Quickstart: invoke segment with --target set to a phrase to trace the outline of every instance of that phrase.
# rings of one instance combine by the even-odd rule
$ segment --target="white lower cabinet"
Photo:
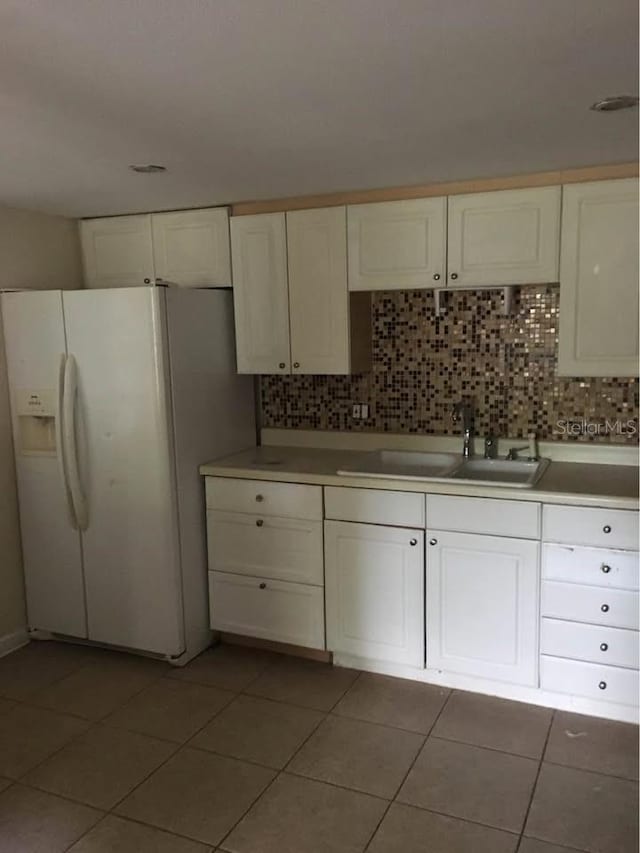
[[[420,667],[424,664],[424,531],[420,530],[336,521],[325,521],[325,575],[327,646],[331,651],[382,661]]]
[[[322,587],[216,572],[209,572],[210,613],[212,626],[217,630],[318,649],[324,649],[324,599]]]
[[[539,542],[528,540],[444,531],[428,530],[426,585],[426,656],[427,668],[526,685],[537,686],[538,654],[538,624]]]

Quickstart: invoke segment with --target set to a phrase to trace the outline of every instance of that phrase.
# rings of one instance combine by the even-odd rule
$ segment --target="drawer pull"
[[[601,690],[605,690],[607,687],[607,683],[604,681],[600,681],[598,685],[599,689]]]
[[[611,567],[610,566],[606,564],[602,564],[601,569],[603,573],[607,574],[611,571]]]
[[[600,649],[602,652],[606,652],[608,649],[609,648],[607,643],[604,642],[600,644]]]
[[[611,533],[612,529],[610,525],[606,525],[603,527],[603,531],[606,535],[607,534]]]
[[[284,369],[286,365],[285,362],[281,362],[280,361],[279,366],[280,369]]]
[[[416,538],[412,538],[409,543],[412,546],[416,546],[418,541]]]
[[[432,546],[438,545],[437,544],[438,539],[432,538],[429,543]]]
[[[256,502],[263,502],[264,500],[264,496],[260,494],[257,494],[255,498]]]
[[[603,613],[607,613],[608,612],[610,608],[608,604],[603,604],[600,609]]]
[[[266,584],[265,582],[261,582],[259,585],[260,590],[261,589],[265,589],[266,588]]]
[[[262,527],[264,523],[265,522],[261,519],[257,519],[259,520],[256,520],[256,526],[258,527]]]

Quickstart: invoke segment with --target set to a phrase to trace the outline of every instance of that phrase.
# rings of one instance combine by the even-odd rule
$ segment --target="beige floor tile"
[[[189,739],[233,699],[235,694],[221,689],[167,678],[162,678],[143,690],[105,720],[106,724],[177,742],[184,742]]]
[[[364,849],[386,808],[387,802],[368,795],[342,789],[322,783],[281,774],[221,845],[223,850],[235,853],[305,853],[357,853]]]
[[[239,696],[194,738],[189,745],[261,764],[278,769],[283,768],[296,751],[325,717],[322,712],[249,696]]]
[[[397,727],[421,733],[428,734],[449,695],[449,689],[405,679],[367,673],[362,673],[334,709],[334,713],[348,717]]]
[[[322,663],[294,658],[284,657],[273,662],[261,676],[246,689],[248,693],[277,701],[281,701],[325,711],[331,710],[357,677],[359,672]]]
[[[637,725],[624,723],[557,711],[552,727],[545,755],[545,761],[600,773],[638,780],[639,729]]]
[[[371,843],[367,849],[367,853],[423,853],[427,850],[431,853],[514,853],[518,843],[518,835],[403,805],[393,804],[383,820]]]
[[[538,769],[538,762],[530,759],[459,743],[437,739],[432,736],[427,742],[398,795],[397,801],[514,832],[521,831]]]
[[[14,709],[0,718],[0,775],[12,778],[19,778],[73,739],[86,731],[90,724],[77,718],[26,705],[16,705]]]
[[[25,777],[26,784],[100,808],[110,809],[172,754],[176,749],[175,745],[135,733],[99,725],[94,727],[46,761]]]
[[[62,853],[102,817],[102,813],[83,805],[78,804],[38,791],[17,784],[0,794],[0,850],[7,853]]]
[[[638,853],[638,787],[637,783],[608,776],[550,764],[543,764],[525,829],[525,835],[592,853]]]
[[[276,656],[265,651],[237,646],[221,644],[204,652],[182,668],[175,668],[169,673],[170,677],[234,691],[242,690],[259,676]]]
[[[523,837],[519,848],[518,849],[518,853],[576,853],[575,849],[550,844],[534,839]]]
[[[35,641],[22,648],[0,659],[0,695],[7,699],[25,700],[36,692],[58,681],[81,667],[88,660],[84,647],[55,642]]]
[[[12,700],[6,699],[0,697],[0,715],[7,714],[10,710],[16,706],[16,702]]]
[[[160,663],[124,654],[110,657],[100,662],[95,662],[76,671],[54,684],[34,694],[31,699],[34,704],[96,721],[103,718],[122,705],[164,673],[166,668]]]
[[[398,789],[424,741],[423,735],[355,720],[330,716],[323,722],[315,733],[292,760],[287,769],[291,772],[350,788],[381,797],[392,798]]]
[[[116,808],[118,814],[148,823],[207,844],[218,844],[273,779],[275,773],[269,769],[194,749],[183,748]]]
[[[551,722],[553,712],[549,709],[478,694],[456,691],[449,699],[433,730],[433,736],[499,750],[536,759],[541,757]]]
[[[159,829],[149,827],[111,815],[106,817],[70,849],[69,853],[209,853],[211,848],[194,841],[183,839]]]

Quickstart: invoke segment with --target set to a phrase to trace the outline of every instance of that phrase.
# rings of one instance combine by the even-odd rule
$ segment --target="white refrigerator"
[[[236,373],[231,290],[152,288],[66,291],[30,291],[3,294],[2,309],[9,380],[29,626],[32,635],[76,638],[162,656],[181,665],[210,644],[203,489],[198,464],[256,444],[253,379]]]

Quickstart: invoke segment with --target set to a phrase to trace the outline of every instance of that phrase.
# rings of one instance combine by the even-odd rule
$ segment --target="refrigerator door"
[[[61,291],[41,291],[3,294],[2,306],[10,391],[28,617],[30,628],[86,638],[87,631],[80,537],[72,510],[61,437],[61,408],[66,347]]]
[[[167,398],[164,291],[152,288],[123,288],[106,290],[65,292],[63,298],[69,359],[75,359],[77,388],[75,438],[78,466],[70,459],[70,469],[78,472],[87,605],[89,638],[95,641],[172,656],[182,654],[184,644],[178,526],[175,496],[170,411]]]

